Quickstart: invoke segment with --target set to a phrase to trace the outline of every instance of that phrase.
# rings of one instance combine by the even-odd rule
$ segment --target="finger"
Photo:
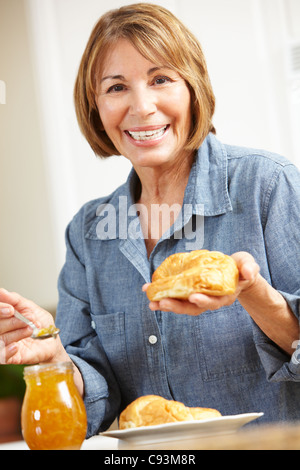
[[[235,301],[235,296],[228,295],[220,296],[210,296],[208,295],[195,293],[190,295],[189,300],[190,303],[197,305],[197,307],[203,310],[203,311],[210,310],[215,310],[227,305],[229,305]]]
[[[24,310],[28,311],[37,307],[35,303],[23,297],[19,294],[15,292],[8,292],[6,289],[0,288],[0,302],[8,304],[20,311]]]
[[[10,293],[3,289],[0,289],[0,298],[2,302],[0,302],[0,320],[13,317],[15,310],[22,312],[25,317],[33,322],[38,326],[38,324],[35,318],[35,311],[37,306],[32,302],[19,296],[19,294],[14,293]],[[23,324],[19,319],[17,324],[16,322],[16,328],[21,328]],[[3,330],[1,321],[0,334]],[[8,303],[3,302],[4,298]],[[22,300],[20,303],[20,299]]]
[[[199,306],[185,300],[172,299],[168,298],[169,299],[164,299],[159,302],[159,307],[158,309],[162,311],[168,312],[170,311],[174,313],[179,314],[198,315],[202,313],[207,309],[205,308],[199,308]]]
[[[15,342],[22,340],[31,336],[33,331],[29,326],[25,326],[27,327],[12,330],[12,331],[7,332],[0,335],[0,339],[5,346],[7,346]]]
[[[166,298],[159,301],[151,301],[149,304],[149,308],[153,311],[159,310],[162,311],[169,312],[167,311],[172,311],[175,313],[184,313],[191,312],[195,313],[196,311],[193,305],[192,304],[191,306],[189,301],[173,299],[174,298]],[[197,308],[199,311],[198,307],[197,305]]]
[[[8,333],[8,332],[20,329],[24,329],[27,325],[25,325],[25,323],[15,317],[11,317],[13,318],[7,318],[1,319],[0,326],[0,335],[3,335],[4,333]]]
[[[0,303],[0,334],[10,331],[15,329],[24,328],[24,322],[23,322],[14,316],[15,309],[12,305],[8,304]],[[26,317],[30,320],[34,322],[37,327],[40,327],[40,322],[36,321],[32,312],[25,312]]]
[[[248,281],[254,280],[254,279],[259,272],[260,268],[251,254],[247,252],[238,252],[234,254],[233,253],[232,258],[236,261],[240,274],[240,276],[245,280],[250,280]]]
[[[10,344],[9,346],[5,347],[4,343],[0,341],[0,364],[2,365],[7,364],[11,364],[18,363],[13,360],[13,358],[16,354],[18,351],[18,345],[15,343]]]
[[[10,293],[5,289],[3,288],[0,288],[0,298],[2,295],[6,295]]]
[[[9,304],[4,303],[0,303],[0,319],[10,318],[13,317],[14,313],[14,308]]]
[[[249,281],[253,281],[259,272],[261,270],[256,262],[246,262],[246,263],[242,265],[241,269],[240,273],[241,272],[243,279]]]
[[[146,292],[150,284],[151,283],[147,283],[142,286],[142,291],[145,292]]]
[[[151,301],[149,304],[149,308],[153,311],[161,309],[159,307],[159,302],[157,301]]]
[[[6,364],[6,355],[5,346],[4,342],[0,339],[0,364],[3,365],[1,364]]]
[[[17,301],[16,295],[12,295],[14,294],[10,292],[3,288],[0,288],[0,301],[11,305],[18,302]]]

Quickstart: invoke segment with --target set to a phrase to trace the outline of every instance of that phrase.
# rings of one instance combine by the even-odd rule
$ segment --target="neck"
[[[147,167],[135,169],[139,177],[141,185],[141,190],[139,195],[137,195],[136,201],[140,206],[139,216],[142,229],[144,236],[146,248],[149,256],[154,247],[163,234],[175,221],[182,207],[186,185],[187,185],[190,172],[193,161],[193,153],[188,158],[181,160],[180,164],[171,168],[161,168]]]
[[[136,171],[139,177],[141,184],[141,191],[137,198],[137,202],[142,203],[147,205],[152,204],[161,204],[163,203],[172,204],[176,202],[182,203],[191,168],[193,163],[193,155],[191,154],[188,158],[182,159],[178,165],[170,167],[150,167],[137,168]]]

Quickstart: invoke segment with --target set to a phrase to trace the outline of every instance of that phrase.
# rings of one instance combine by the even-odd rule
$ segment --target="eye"
[[[125,88],[125,86],[121,84],[115,84],[108,88],[109,89],[105,92],[108,93],[117,93],[123,91]]]
[[[158,76],[160,77],[155,77],[154,82],[155,85],[162,85],[169,82],[172,82],[173,80],[166,76]]]

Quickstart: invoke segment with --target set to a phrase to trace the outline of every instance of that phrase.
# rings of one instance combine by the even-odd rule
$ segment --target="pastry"
[[[168,400],[162,397],[154,395],[147,395],[138,398],[126,407],[120,415],[119,424],[119,429],[125,429],[170,423],[175,422],[201,420],[214,418],[222,416],[220,412],[214,409],[197,407],[193,408],[186,407],[183,403],[172,400]]]
[[[238,285],[239,273],[236,263],[232,257],[217,251],[199,250],[171,255],[163,261],[153,274],[152,278],[152,282],[147,289],[147,295],[150,301],[158,301],[164,298],[170,298],[187,299],[193,293],[201,293],[213,296],[221,296],[234,294]]]

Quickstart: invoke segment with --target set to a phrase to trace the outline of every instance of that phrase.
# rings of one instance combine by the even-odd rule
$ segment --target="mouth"
[[[130,136],[133,140],[141,142],[155,140],[161,138],[165,133],[170,126],[171,125],[165,125],[165,126],[144,130],[126,130],[125,133]]]

